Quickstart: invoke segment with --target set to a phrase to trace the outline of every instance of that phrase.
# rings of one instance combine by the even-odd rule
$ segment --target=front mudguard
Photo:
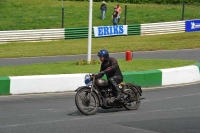
[[[91,87],[87,86],[82,86],[78,87],[75,91],[77,92],[84,88],[85,88],[89,89],[89,93],[91,91]]]
[[[82,86],[78,87],[75,91],[77,92],[81,90],[82,89],[88,89],[88,92],[91,92],[91,87],[87,86]],[[100,106],[102,106],[102,100],[100,98],[99,93],[98,95],[97,91],[94,90],[93,92],[95,93],[98,99]]]

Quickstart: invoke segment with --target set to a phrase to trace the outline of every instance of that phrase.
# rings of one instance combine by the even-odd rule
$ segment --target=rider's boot
[[[122,96],[121,92],[117,92],[117,94],[115,98],[115,100],[119,101],[123,100],[122,97]]]
[[[115,98],[115,100],[120,100],[121,102],[122,98],[123,100],[121,92],[117,83],[113,78],[111,78],[108,80],[109,82],[112,87]]]

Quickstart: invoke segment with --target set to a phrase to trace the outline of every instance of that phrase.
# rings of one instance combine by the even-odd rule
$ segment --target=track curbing
[[[48,75],[44,75],[22,76],[0,77],[0,95],[19,94],[41,93],[56,92],[74,91],[77,87],[85,85],[83,81],[86,73],[81,73],[79,74],[66,74]],[[191,83],[200,81],[200,63],[198,63],[194,65],[172,68],[166,69],[152,70],[136,72],[123,72],[124,78],[124,82],[131,82],[135,84],[140,85],[143,87],[155,87],[172,85],[183,84]]]

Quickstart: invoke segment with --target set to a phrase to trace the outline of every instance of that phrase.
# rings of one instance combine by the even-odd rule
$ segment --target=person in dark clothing
[[[107,10],[107,7],[105,1],[103,1],[103,4],[102,2],[100,9],[101,13],[101,17],[103,21],[105,18],[105,14]]]
[[[118,13],[117,8],[114,8],[113,14],[112,15],[113,21],[113,25],[117,25],[118,24],[117,21],[118,17]]]
[[[109,57],[109,55],[108,51],[103,49],[104,50],[100,50],[97,55],[100,59],[101,63],[102,62],[100,70],[100,73],[96,76],[98,76],[98,78],[104,77],[103,76],[105,73],[108,80],[109,85],[111,85],[114,92],[115,98],[117,100],[121,100],[121,92],[118,86],[118,84],[122,82],[123,80],[123,76],[121,72],[120,68],[116,59],[112,57]]]

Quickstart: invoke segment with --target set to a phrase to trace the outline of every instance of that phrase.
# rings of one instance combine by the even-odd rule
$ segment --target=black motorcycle
[[[131,83],[125,83],[123,82],[119,84],[118,85],[122,94],[122,100],[115,100],[114,93],[111,86],[109,85],[107,81],[103,79],[99,79],[95,78],[95,74],[88,74],[86,75],[85,76],[85,82],[86,86],[82,86],[76,89],[75,102],[75,103],[77,107],[80,112],[86,115],[94,115],[97,111],[99,107],[104,108],[102,109],[119,108],[125,108],[128,110],[136,110],[139,108],[141,100],[142,91],[140,86],[137,86]]]

